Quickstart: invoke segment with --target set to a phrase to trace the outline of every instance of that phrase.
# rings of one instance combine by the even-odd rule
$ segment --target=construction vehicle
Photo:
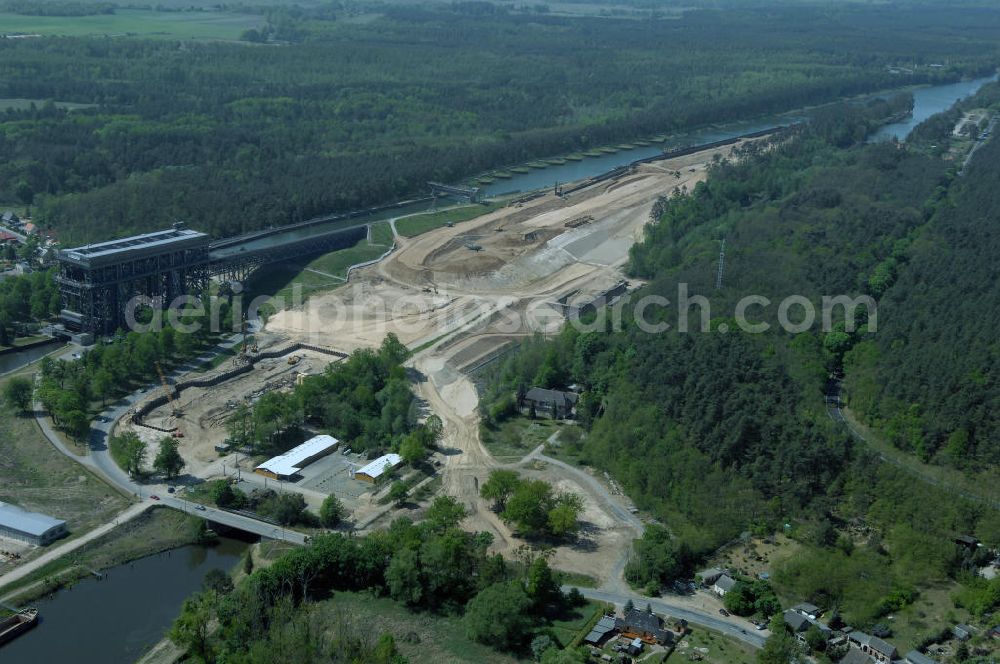
[[[287,363],[289,365],[296,365],[301,359],[301,357],[297,355],[293,355],[288,358]]]

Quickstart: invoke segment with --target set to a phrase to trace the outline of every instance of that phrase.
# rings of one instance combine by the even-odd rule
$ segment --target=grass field
[[[672,664],[682,662],[694,661],[692,656],[696,653],[700,656],[699,661],[703,664],[752,664],[756,661],[756,650],[747,644],[736,640],[725,637],[718,633],[703,629],[696,628],[682,640],[664,661]]]
[[[497,429],[482,427],[482,435],[483,443],[492,455],[500,462],[511,462],[519,460],[545,441],[558,430],[560,425],[550,419],[540,419],[532,420],[526,417],[516,417],[502,422]]]
[[[128,503],[121,495],[78,465],[58,452],[43,435],[32,417],[17,414],[6,405],[0,405],[0,501],[16,504],[26,509],[41,512],[67,521],[71,537],[82,534],[100,524],[127,507]],[[0,381],[1,387],[7,381]],[[0,573],[4,566],[0,563]]]
[[[396,642],[403,655],[413,662],[431,662],[512,663],[520,660],[466,639],[463,622],[460,617],[434,614],[426,612],[414,613],[388,598],[376,597],[366,593],[338,592],[332,599],[320,603],[317,608],[330,621],[337,619],[344,620],[376,638],[383,632],[391,632],[396,638]],[[583,627],[598,607],[596,603],[588,604],[550,622],[548,627],[564,645],[570,642]]]
[[[413,237],[450,223],[458,223],[478,217],[498,209],[501,205],[493,203],[486,205],[477,204],[443,210],[436,212],[414,215],[396,220],[397,231],[404,237]]]
[[[280,309],[290,304],[297,304],[293,298],[295,286],[300,285],[303,301],[312,293],[334,288],[345,283],[348,268],[353,265],[375,259],[385,253],[392,246],[392,233],[388,222],[379,222],[372,225],[371,244],[366,237],[352,247],[330,252],[307,262],[289,262],[267,266],[251,280],[250,289],[254,295],[269,295],[277,300],[274,304],[274,309]]]
[[[45,594],[90,573],[90,569],[98,571],[149,555],[197,542],[200,534],[201,519],[164,507],[155,507],[141,516],[118,527],[94,541],[86,544],[68,556],[51,561],[17,583],[17,588],[25,589],[18,601],[23,602]],[[1,588],[0,596],[6,596],[12,588]]]
[[[257,15],[212,11],[196,11],[162,12],[140,9],[117,9],[114,14],[72,17],[50,16],[28,16],[0,11],[0,32],[7,35],[112,36],[137,36],[151,38],[209,40],[237,40],[245,30],[261,26],[264,22],[263,18]]]

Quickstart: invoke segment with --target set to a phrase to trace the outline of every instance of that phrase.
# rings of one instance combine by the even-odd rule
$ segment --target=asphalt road
[[[133,496],[148,507],[153,504],[161,504],[224,525],[272,539],[277,539],[300,545],[305,543],[306,536],[296,531],[238,514],[184,500],[167,492],[168,484],[140,484],[133,481],[131,477],[116,464],[108,448],[109,434],[119,419],[131,409],[134,404],[146,396],[146,389],[129,394],[107,409],[92,423],[89,441],[89,454],[85,456],[78,455],[66,446],[44,417],[41,403],[34,404],[36,420],[43,433],[53,446],[65,456],[97,473],[112,485]],[[209,361],[218,354],[242,342],[242,337],[237,335],[190,363],[174,370],[169,376],[176,377],[198,365]],[[135,515],[130,507],[124,514]],[[114,521],[119,521],[120,515]]]
[[[650,598],[638,595],[587,588],[577,587],[581,594],[589,599],[611,603],[621,606],[631,599],[635,606],[644,608],[648,602],[655,612],[686,620],[691,624],[697,625],[717,631],[725,635],[742,641],[755,648],[762,648],[770,632],[764,631],[756,631],[752,625],[743,628],[726,620],[722,616],[705,613],[658,598]],[[564,586],[563,591],[568,590],[575,586]]]

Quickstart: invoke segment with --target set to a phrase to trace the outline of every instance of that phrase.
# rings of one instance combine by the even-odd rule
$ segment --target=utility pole
[[[715,287],[717,291],[722,288],[724,270],[725,256],[725,245],[726,241],[724,237],[721,241],[719,258],[717,275]]]

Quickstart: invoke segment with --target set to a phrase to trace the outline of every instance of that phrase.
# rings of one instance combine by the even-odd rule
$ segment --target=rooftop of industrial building
[[[207,234],[189,229],[177,224],[174,228],[67,249],[60,251],[60,258],[81,261],[87,261],[129,251],[165,248],[180,243],[188,243],[194,240],[201,240],[207,244],[211,239]]]
[[[301,470],[304,461],[333,447],[339,443],[338,439],[322,433],[312,438],[284,453],[274,457],[257,466],[256,468],[266,470],[281,476],[290,476]]]
[[[368,464],[356,471],[356,474],[364,474],[374,479],[380,476],[385,472],[400,464],[402,460],[401,456],[397,454],[391,453],[382,456],[372,461]]]
[[[0,502],[0,525],[17,531],[40,537],[53,528],[65,525],[65,521],[54,518],[47,515],[27,511],[15,505]]]

